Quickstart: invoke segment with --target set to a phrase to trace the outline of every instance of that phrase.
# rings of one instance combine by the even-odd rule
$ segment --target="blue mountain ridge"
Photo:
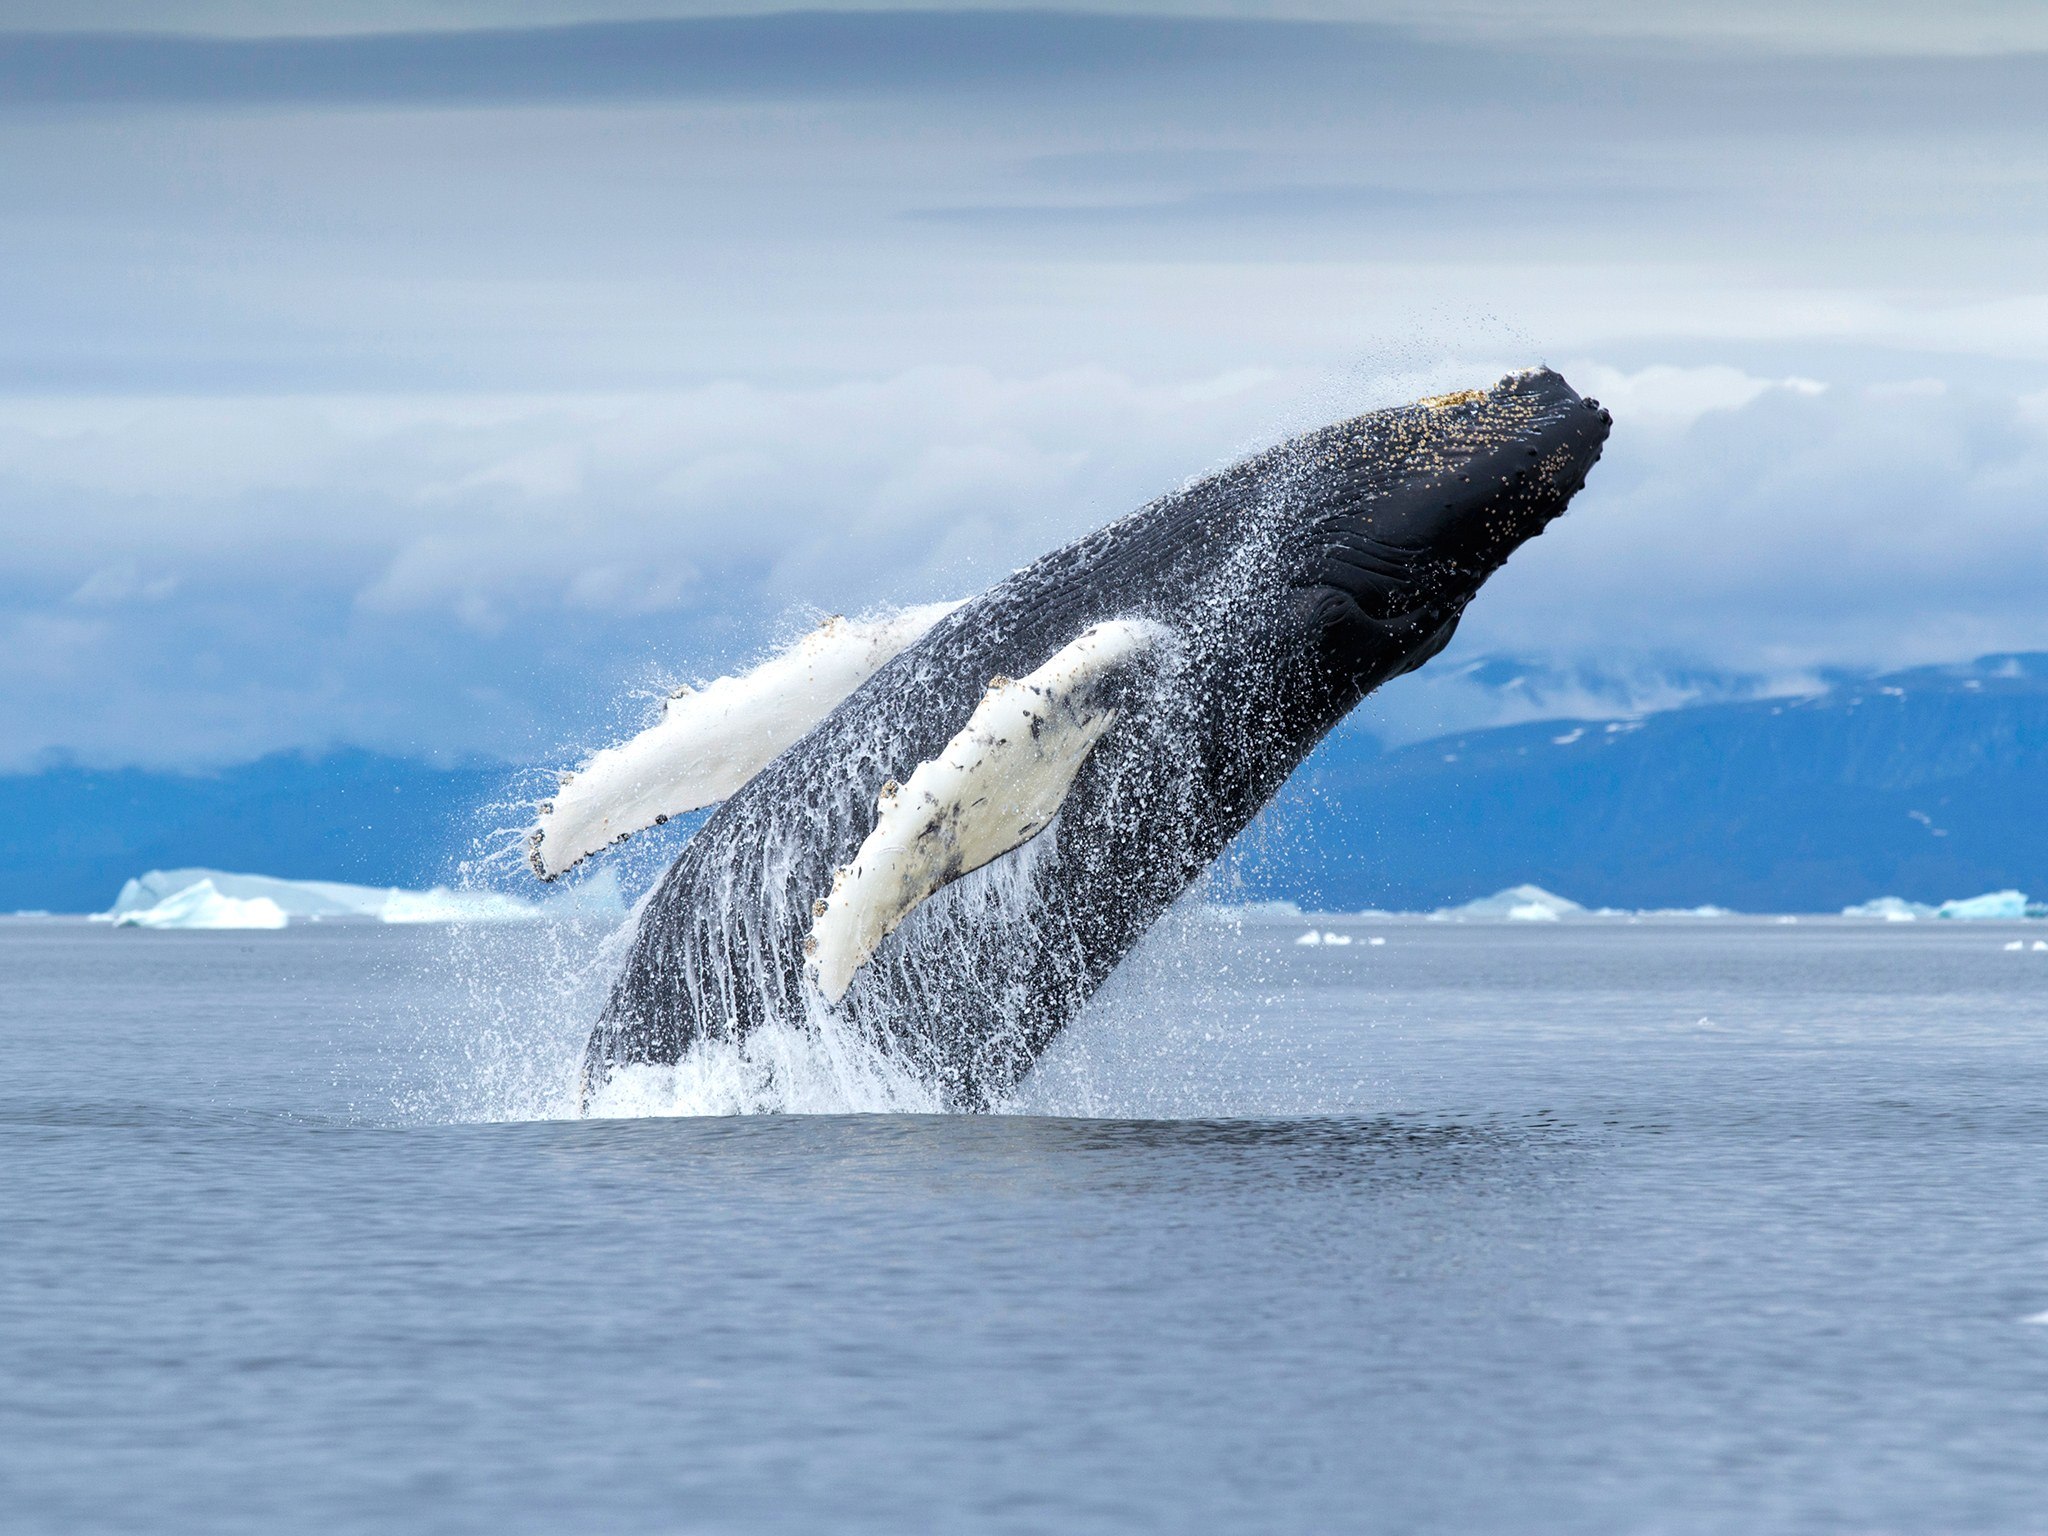
[[[1752,911],[1828,911],[1884,893],[1930,902],[2005,887],[2048,893],[2048,655],[2019,655],[1842,681],[1816,696],[1698,705],[1627,720],[1539,722],[1459,733],[1388,750],[1359,728],[1340,730],[1304,766],[1226,859],[1221,892],[1333,910],[1434,908],[1528,880],[1590,905],[1642,908],[1718,905]],[[447,767],[347,748],[320,755],[279,754],[205,774],[63,766],[0,778],[14,812],[0,835],[0,908],[81,912],[107,908],[125,878],[147,869],[201,865],[290,877],[417,885],[448,879],[481,846],[504,846],[538,774],[498,762]]]
[[[19,908],[78,913],[109,908],[125,879],[150,869],[201,866],[290,878],[339,880],[366,884],[419,886],[447,880],[489,820],[488,806],[507,797],[518,770],[496,763],[443,768],[401,757],[348,748],[320,755],[278,754],[204,774],[65,766],[0,778],[0,790],[17,811],[0,830],[0,912]]]
[[[1710,704],[1607,722],[1547,721],[1446,736],[1385,752],[1340,733],[1306,764],[1234,850],[1234,871],[1247,897],[1283,897],[1331,910],[1431,908],[1527,881],[1593,905],[1648,909],[1715,904],[1745,911],[1832,911],[1883,893],[1929,902],[2002,888],[2048,889],[2048,655],[2017,655],[1840,681],[1819,695]]]

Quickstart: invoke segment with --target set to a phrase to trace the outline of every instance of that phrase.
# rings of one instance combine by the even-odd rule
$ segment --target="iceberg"
[[[1522,921],[1555,921],[1567,915],[1580,915],[1586,911],[1581,905],[1531,884],[1524,884],[1511,887],[1453,908],[1442,909],[1442,915],[1454,918],[1480,918]]]
[[[339,882],[305,881],[195,868],[153,871],[126,881],[112,908],[100,918],[118,925],[158,928],[282,928],[290,921],[356,920],[395,924],[528,921],[547,915],[542,906],[497,892],[434,887],[425,891],[360,886]],[[601,896],[607,909],[623,910],[614,884],[590,895],[577,891],[563,903],[565,909],[586,910]]]
[[[2018,890],[2008,889],[1970,898],[1946,901],[1939,908],[1937,914],[1941,919],[1962,920],[2018,920],[2030,915],[2028,897]]]
[[[153,870],[125,882],[108,915],[118,924],[130,914],[153,908],[203,884],[222,897],[239,900],[266,899],[289,916],[303,919],[352,917],[378,920],[393,890],[330,882],[292,880],[198,868],[167,870]]]
[[[161,929],[270,930],[286,928],[289,918],[284,908],[265,895],[245,899],[220,892],[211,879],[203,879],[176,891],[159,902],[120,913],[113,918],[116,925]]]
[[[1938,915],[1935,907],[1892,896],[1882,896],[1865,902],[1843,908],[1841,915],[1845,917],[1898,922],[1929,919]]]

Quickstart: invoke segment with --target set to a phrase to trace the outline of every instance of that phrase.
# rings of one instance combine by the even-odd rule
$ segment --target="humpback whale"
[[[996,1107],[1141,936],[1260,810],[1314,746],[1369,692],[1440,653],[1482,582],[1565,509],[1603,449],[1611,416],[1540,367],[1471,390],[1372,412],[1299,436],[1196,481],[1038,560],[976,597],[859,623],[838,619],[756,672],[676,696],[649,732],[594,757],[544,804],[529,842],[535,872],[549,879],[639,827],[716,803],[644,904],[630,949],[584,1052],[583,1105],[624,1067],[670,1065],[768,1026],[849,1030],[914,1075],[949,1109]]]

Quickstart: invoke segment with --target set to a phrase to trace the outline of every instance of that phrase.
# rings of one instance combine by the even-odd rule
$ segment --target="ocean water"
[[[1140,957],[1002,1117],[878,1113],[558,1119],[606,951],[592,934],[310,926],[277,933],[146,933],[51,922],[0,922],[0,1527],[9,1531],[2048,1532],[2048,952],[2003,947],[2048,926],[1691,921],[1506,925],[1344,921],[1351,946],[1296,946],[1300,924],[1184,918]]]

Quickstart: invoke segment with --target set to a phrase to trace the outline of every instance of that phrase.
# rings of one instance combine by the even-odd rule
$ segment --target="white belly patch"
[[[878,805],[878,820],[849,865],[838,871],[831,893],[814,905],[814,923],[806,946],[809,974],[827,1000],[837,1002],[883,939],[936,890],[1030,840],[1052,820],[1089,755],[1116,718],[1116,710],[1098,700],[1101,683],[1143,656],[1165,638],[1165,631],[1150,622],[1119,620],[1094,625],[1023,679],[995,678],[965,726],[934,759],[920,765],[904,785],[885,784]]]
[[[960,601],[912,607],[881,619],[861,621],[834,618],[780,654],[741,675],[718,679],[701,690],[680,692],[666,702],[661,721],[624,743],[598,752],[573,774],[565,774],[554,798],[543,804],[529,840],[529,862],[541,879],[552,880],[588,856],[669,817],[717,803],[730,796],[895,656],[920,639]]]

